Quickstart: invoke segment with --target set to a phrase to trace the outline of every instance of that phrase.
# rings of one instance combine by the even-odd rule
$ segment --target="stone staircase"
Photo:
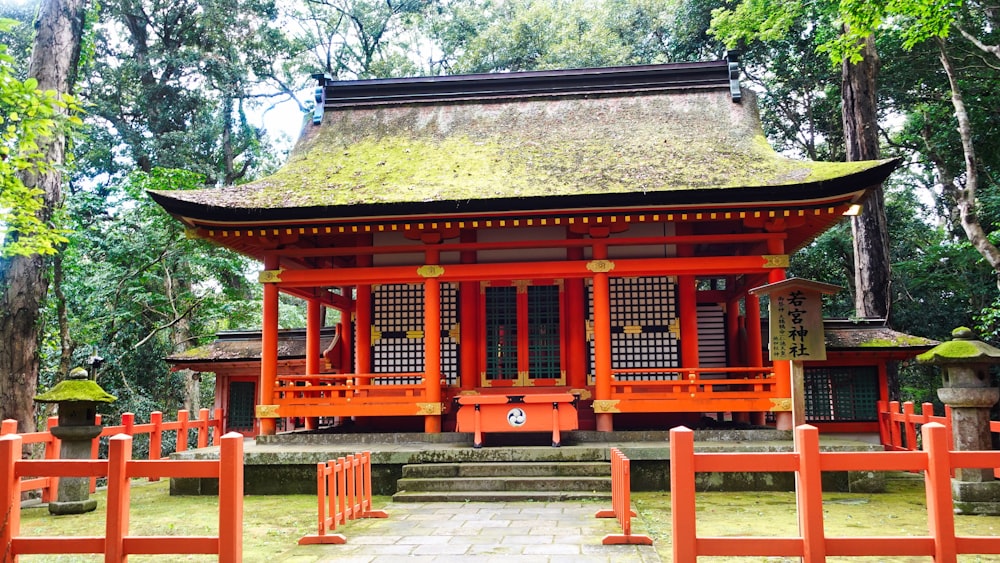
[[[551,501],[593,499],[610,499],[611,481],[610,463],[601,461],[466,461],[462,462],[409,464],[402,467],[402,478],[397,481],[398,492],[392,497],[395,502],[491,502],[514,501]]]

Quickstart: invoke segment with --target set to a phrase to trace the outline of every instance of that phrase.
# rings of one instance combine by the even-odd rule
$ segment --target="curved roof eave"
[[[193,223],[213,225],[275,223],[312,221],[387,220],[418,217],[479,216],[523,212],[576,212],[640,209],[681,209],[743,207],[749,204],[764,206],[822,205],[831,202],[856,201],[872,186],[882,183],[899,165],[898,158],[878,162],[865,170],[819,181],[777,185],[721,189],[697,188],[683,190],[546,196],[534,196],[454,200],[278,207],[272,208],[219,206],[186,200],[177,196],[186,193],[175,191],[149,191],[150,196],[169,213]]]

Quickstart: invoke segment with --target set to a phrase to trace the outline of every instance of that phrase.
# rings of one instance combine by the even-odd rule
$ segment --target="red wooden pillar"
[[[352,305],[340,310],[339,330],[341,341],[341,352],[340,373],[349,373],[353,371],[354,364],[353,363],[355,338],[352,323],[355,313],[355,309]],[[354,288],[349,286],[341,287],[341,295],[345,297],[347,302],[354,303],[351,298]]]
[[[425,402],[430,410],[437,411],[426,414],[424,420],[426,433],[441,433],[441,427],[441,354],[441,317],[440,282],[437,277],[438,273],[428,272],[424,283],[425,295],[425,321],[424,334],[425,356]],[[439,251],[428,249],[426,259],[428,266],[438,265],[439,260]]]
[[[320,373],[321,349],[322,305],[317,298],[307,299],[306,324],[306,342],[305,375],[315,375]],[[309,430],[317,429],[319,424],[319,417],[307,417],[304,422],[305,428]]]
[[[594,398],[596,405],[609,405],[612,395],[611,319],[610,300],[610,285],[609,276],[605,268],[594,267],[595,272],[593,279],[594,334],[595,390]],[[596,417],[596,430],[606,432],[613,431],[613,420],[611,412],[597,412]],[[607,260],[607,247],[605,243],[595,241],[593,249],[593,264]]]
[[[478,340],[480,322],[479,317],[479,282],[469,281],[460,283],[459,339],[460,357],[460,386],[462,390],[471,390],[479,385],[478,348],[475,344]],[[460,252],[460,260],[462,264],[477,263],[477,253],[473,250]],[[460,241],[464,243],[476,243],[476,232],[472,230],[462,230]]]
[[[689,275],[678,276],[678,309],[681,338],[681,366],[685,368],[699,368],[699,353],[698,330],[696,277]]]
[[[355,373],[362,374],[372,373],[371,356],[373,319],[372,314],[372,286],[367,284],[356,286],[355,315],[356,334],[355,351]],[[371,255],[358,255],[357,260],[358,267],[369,267],[373,264]],[[359,244],[365,243],[359,240]]]
[[[580,278],[571,278],[564,281],[565,286],[566,336],[566,366],[567,377],[566,384],[572,389],[584,389],[587,385],[587,375],[589,367],[586,339],[586,318],[584,292],[584,280]],[[584,259],[583,247],[572,247],[567,249],[566,257],[568,261],[579,261]],[[574,233],[568,233],[567,238],[572,239],[578,239],[582,236]]]
[[[263,287],[263,302],[261,368],[260,391],[258,405],[258,410],[264,410],[270,416],[261,418],[258,411],[259,423],[259,430],[262,435],[274,435],[276,431],[276,420],[273,416],[277,372],[278,348],[278,287],[276,282],[264,282]],[[264,261],[264,272],[275,272],[279,267],[279,261],[277,257],[268,255]]]
[[[773,367],[776,384],[776,390],[780,398],[792,398],[792,376],[791,361],[787,360],[773,361]],[[778,430],[793,430],[794,424],[792,411],[780,411],[775,414],[776,426]],[[784,239],[768,239],[768,251],[772,254],[779,255],[784,254]],[[773,268],[768,273],[768,283],[775,283],[786,279],[786,273],[784,268]],[[804,390],[798,390],[799,394]]]

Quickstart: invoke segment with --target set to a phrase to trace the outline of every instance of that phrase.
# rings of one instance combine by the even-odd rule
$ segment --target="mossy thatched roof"
[[[565,209],[601,207],[722,205],[764,201],[811,201],[857,192],[881,182],[896,165],[889,161],[822,163],[789,159],[777,154],[768,144],[761,129],[754,96],[745,90],[741,102],[734,101],[727,81],[714,86],[644,90],[607,88],[599,93],[562,91],[558,95],[501,97],[484,100],[446,100],[396,103],[335,104],[324,112],[321,125],[308,125],[287,163],[273,175],[250,184],[221,189],[151,192],[154,198],[175,215],[223,222],[489,212],[534,209]],[[461,88],[461,77],[450,77],[455,88]],[[674,72],[670,65],[663,65],[662,73]],[[552,72],[551,80],[558,81],[561,75]]]

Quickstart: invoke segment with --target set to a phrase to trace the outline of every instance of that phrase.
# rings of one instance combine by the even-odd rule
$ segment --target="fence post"
[[[95,460],[99,459],[99,451],[101,434],[93,438],[91,449],[91,459]],[[90,493],[93,494],[96,492],[97,480],[97,476],[92,476],[90,482]],[[95,423],[98,427],[102,425],[102,416],[99,412],[95,417]]]
[[[807,563],[822,563],[826,559],[822,493],[822,479],[818,429],[810,425],[800,425],[795,430],[795,450],[798,455],[799,466],[796,475],[796,496],[800,535],[803,540],[803,561]]]
[[[189,422],[189,414],[187,410],[179,410],[177,415],[178,419],[179,427],[177,431],[176,438],[175,451],[178,452],[186,451],[187,447]]]
[[[150,421],[152,428],[149,438],[149,460],[158,460],[162,458],[162,423],[162,411],[154,411],[150,413]]]
[[[199,422],[197,440],[198,448],[205,448],[208,444],[208,434],[210,429],[209,422],[209,409],[205,408],[199,409]]]
[[[58,425],[58,416],[49,416],[46,421],[46,431],[48,432],[49,438],[45,443],[44,459],[51,460],[56,460],[60,458],[61,446],[61,441],[52,434],[52,428]],[[48,477],[48,484],[42,491],[41,500],[46,503],[58,500],[58,495],[59,477]]]
[[[212,446],[219,446],[221,437],[223,433],[224,429],[222,418],[222,408],[215,408],[213,411],[213,422],[214,430],[212,436]]]
[[[130,489],[131,480],[128,474],[127,467],[132,455],[132,435],[119,434],[110,438],[107,481],[108,485],[107,496],[105,546],[105,562],[125,563],[128,559],[128,555],[124,550],[124,538],[128,535],[129,523]]]
[[[670,430],[669,444],[670,452],[671,521],[673,537],[672,560],[676,562],[697,561],[696,536],[695,481],[694,446],[694,432],[686,427],[680,426]]]
[[[5,434],[0,439],[0,496],[5,521],[0,528],[0,543],[2,543],[2,561],[14,561],[16,556],[12,551],[12,539],[20,534],[20,479],[17,475],[16,466],[22,455],[22,437],[15,433]],[[10,428],[6,419],[3,424],[4,432]],[[17,422],[13,420],[15,431]]]
[[[121,424],[123,428],[122,432],[130,437],[134,437],[135,414],[130,412],[126,412],[121,415]]]
[[[906,449],[910,451],[915,451],[917,448],[917,433],[914,418],[914,405],[912,401],[903,402],[904,426],[906,445]]]
[[[8,435],[17,433],[17,426],[18,422],[14,419],[4,419],[0,425],[0,435]]]
[[[243,555],[243,498],[244,469],[243,436],[233,431],[222,438],[220,457],[219,512],[219,563],[241,563]]]
[[[925,473],[925,489],[929,531],[934,541],[935,550],[934,563],[953,563],[957,562],[953,504],[951,486],[950,444],[948,444],[946,428],[938,423],[927,423],[922,428],[923,442],[927,457],[927,469]]]
[[[897,421],[897,415],[900,411],[900,405],[898,401],[891,401],[889,404],[889,433],[890,443],[893,450],[901,449],[901,439],[899,429],[899,424]]]

